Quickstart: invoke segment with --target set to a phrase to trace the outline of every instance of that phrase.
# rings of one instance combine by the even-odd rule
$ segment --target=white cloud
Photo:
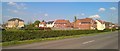
[[[86,14],[82,13],[77,13],[79,14],[75,14],[75,16],[80,17],[80,16],[84,16]]]
[[[17,10],[7,9],[10,13],[18,13],[20,11]]]
[[[46,17],[49,15],[46,13],[43,15]]]
[[[27,7],[25,5],[27,4],[21,3],[16,6],[18,9],[27,9]]]
[[[14,2],[8,2],[8,5],[18,5]]]
[[[109,8],[112,10],[116,10],[116,8],[114,7]]]
[[[89,16],[89,18],[100,18],[100,16],[98,15],[91,15],[93,16]]]
[[[23,11],[19,10],[15,9],[17,10],[13,9],[7,9],[9,13],[15,14],[18,15],[27,15],[29,13],[30,15],[30,12]]]
[[[82,13],[80,14],[83,16],[86,14]]]
[[[107,9],[103,8],[99,8],[99,11],[105,11]]]
[[[22,3],[18,3],[20,4],[13,2],[8,2],[8,5],[15,7],[17,9],[27,9],[26,5],[25,7],[26,4]]]
[[[18,13],[20,11],[16,10],[11,11],[14,13]]]

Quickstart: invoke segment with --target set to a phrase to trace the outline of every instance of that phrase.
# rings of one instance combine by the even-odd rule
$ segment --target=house
[[[97,30],[104,30],[105,28],[105,21],[100,20],[96,20],[97,26]]]
[[[69,20],[59,19],[60,20],[56,20],[54,24],[54,27],[57,28],[71,28],[71,22],[70,24]]]
[[[76,22],[72,22],[71,24],[71,28],[74,28],[74,23]]]
[[[112,24],[113,23],[107,22],[105,22],[105,25],[106,29],[110,29]]]
[[[40,22],[39,25],[39,27],[46,27],[46,22]]]
[[[50,21],[46,22],[41,22],[39,23],[39,27],[45,27],[49,28],[54,27],[54,21]]]
[[[46,23],[46,27],[50,27],[48,28],[54,27],[54,23],[56,22],[53,21],[49,21]]]
[[[13,19],[9,19],[6,26],[8,28],[15,28],[13,27],[19,28],[24,27],[24,21],[22,19],[16,18],[11,18]]]
[[[114,28],[118,29],[118,25],[116,24],[114,24],[110,22],[105,22],[105,26],[107,30],[108,29]]]
[[[73,27],[77,29],[86,30],[94,30],[96,27],[96,22],[91,18],[86,18],[82,19],[77,19],[74,23]]]

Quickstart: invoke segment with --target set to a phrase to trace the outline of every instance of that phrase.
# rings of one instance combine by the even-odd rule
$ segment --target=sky
[[[2,2],[7,2],[11,1],[16,2],[119,2],[120,0],[2,0]]]
[[[99,19],[102,20],[111,22],[116,23],[118,22],[118,3],[116,2],[3,2],[2,5],[2,20],[3,22],[7,22],[8,19],[15,18],[19,18],[25,21],[25,23],[32,22],[36,21],[34,20],[38,20],[43,21],[41,20],[49,21],[59,19],[63,19],[70,20],[70,22],[73,22],[74,18],[74,16],[77,16],[78,19],[87,18]]]

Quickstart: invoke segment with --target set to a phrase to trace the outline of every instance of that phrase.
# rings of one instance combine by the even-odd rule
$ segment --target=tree
[[[74,21],[78,20],[77,19],[76,15],[75,17],[74,15]]]
[[[27,24],[28,25],[33,24],[32,21],[28,21]]]
[[[33,23],[36,25],[37,25],[41,22],[38,20],[37,20]]]
[[[38,28],[40,21],[38,20],[37,19],[34,23],[35,28],[37,26]]]
[[[34,25],[31,21],[27,21],[29,22],[25,25],[26,26],[24,27],[28,29],[34,27]]]

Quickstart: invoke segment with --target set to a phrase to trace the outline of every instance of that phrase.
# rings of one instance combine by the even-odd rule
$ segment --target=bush
[[[33,39],[42,38],[49,38],[53,37],[66,36],[79,35],[84,34],[97,33],[110,31],[108,30],[101,31],[95,30],[51,30],[47,31],[37,30],[20,30],[14,31],[10,30],[12,31],[8,30],[10,31],[5,30],[7,31],[2,31],[2,42],[15,41],[20,41]]]

